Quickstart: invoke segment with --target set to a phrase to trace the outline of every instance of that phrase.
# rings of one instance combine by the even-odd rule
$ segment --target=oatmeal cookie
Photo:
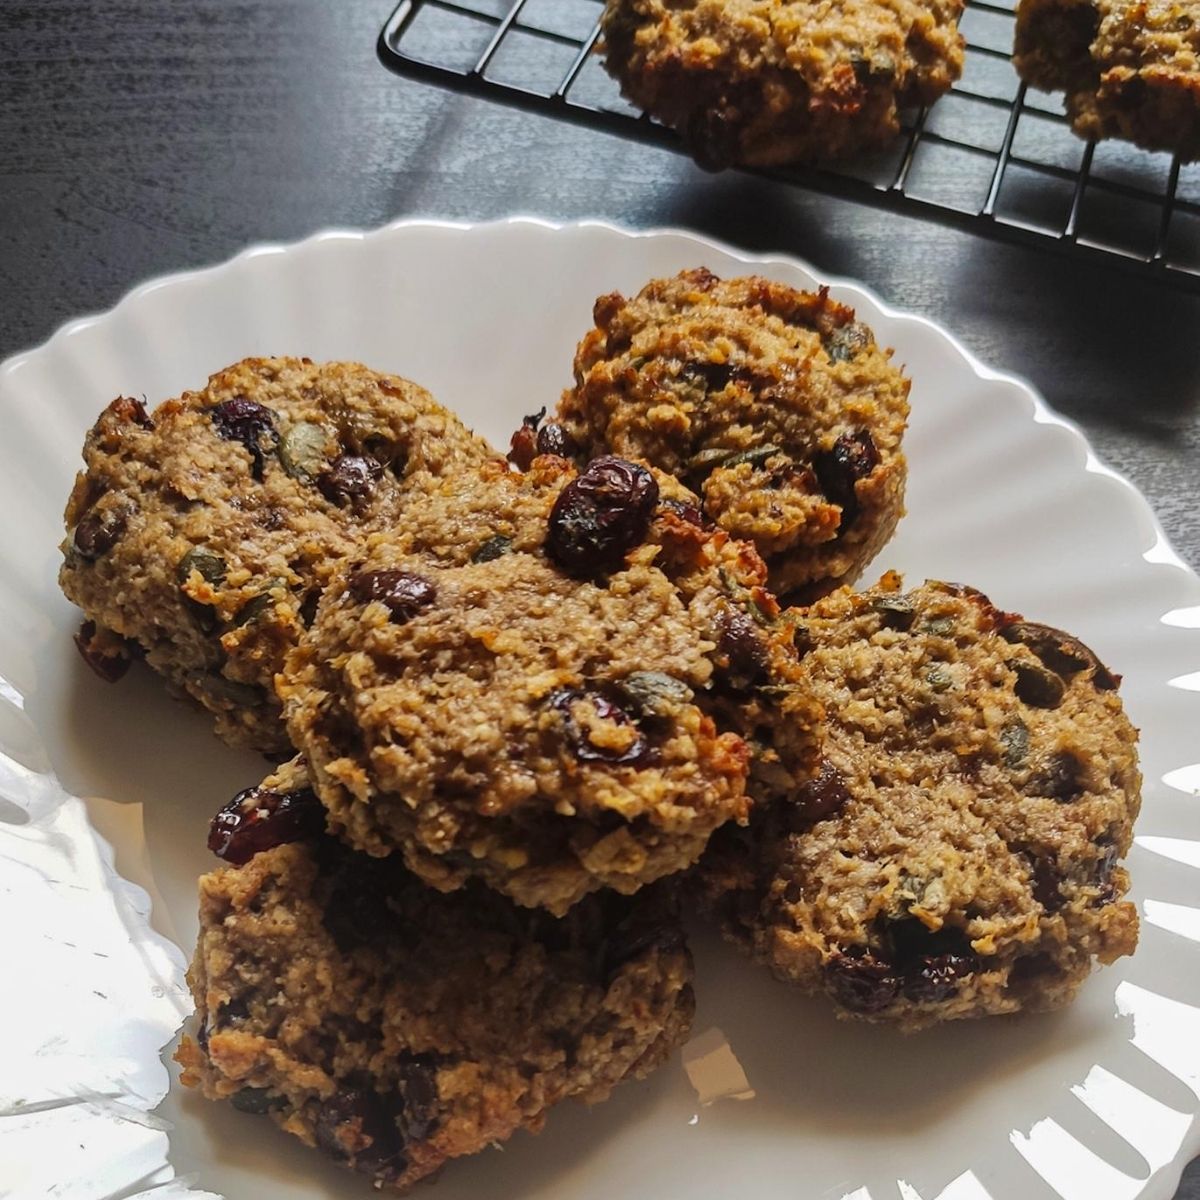
[[[196,1034],[185,1038],[177,1054],[184,1083],[250,1114],[266,1114],[283,1129],[383,1186],[403,1190],[453,1158],[477,1152],[523,1128],[538,1131],[549,1108],[568,1098],[599,1102],[622,1080],[644,1077],[686,1038],[693,1011],[690,962],[673,890],[663,883],[634,897],[592,896],[561,920],[514,906],[476,883],[449,896],[429,890],[393,857],[382,861],[353,852],[318,832],[320,811],[298,762],[238,798],[214,823],[213,841],[232,864],[202,877],[199,943],[189,977],[197,1008]],[[295,815],[307,804],[318,826],[305,829]],[[278,825],[290,797],[293,821]]]
[[[1017,16],[1014,62],[1023,80],[1046,91],[1065,91],[1065,106],[1074,131],[1084,139],[1122,138],[1146,148],[1177,152],[1185,161],[1200,158],[1200,5],[1194,0],[1021,0]]]
[[[886,576],[879,586],[857,595],[843,589],[798,615],[797,635],[808,647],[801,664],[810,690],[826,707],[827,731],[821,770],[790,800],[763,810],[747,832],[717,835],[699,870],[699,886],[729,935],[782,978],[831,997],[841,1014],[891,1022],[911,1031],[946,1019],[1055,1008],[1070,1000],[1093,966],[1133,952],[1137,937],[1137,911],[1125,900],[1129,877],[1117,861],[1128,851],[1140,799],[1135,730],[1124,715],[1113,676],[1087,647],[1066,633],[997,610],[980,592],[934,581],[905,593],[897,576]]]
[[[142,654],[178,693],[189,695],[214,715],[217,734],[230,743],[275,752],[288,749],[272,684],[287,648],[294,643],[334,566],[372,529],[389,528],[401,519],[414,491],[428,488],[444,474],[482,462],[493,452],[418,385],[350,363],[317,364],[301,359],[248,359],[214,375],[205,388],[165,402],[150,416],[139,401],[121,397],[106,408],[84,442],[84,464],[67,507],[60,586],[88,617],[78,642],[86,659],[106,678],[118,676],[130,657]]]
[[[545,456],[526,475],[492,476],[485,486],[464,481],[424,506],[425,531],[374,536],[329,589],[277,682],[293,744],[306,756],[334,833],[374,856],[400,850],[409,868],[434,887],[451,890],[475,876],[521,903],[561,914],[589,892],[606,886],[627,893],[695,862],[715,827],[745,818],[751,795],[785,793],[808,775],[814,756],[816,709],[795,683],[798,665],[790,627],[762,585],[766,570],[753,550],[708,527],[679,484],[635,463],[602,457],[578,474],[562,459]],[[438,554],[421,548],[434,542],[439,511],[445,523]],[[463,509],[483,502],[484,516]]]
[[[839,159],[880,146],[899,132],[899,109],[932,102],[949,89],[962,71],[964,42],[957,29],[962,0],[773,0],[607,0],[602,19],[606,65],[628,99],[678,132],[700,166],[715,170],[738,164],[762,166]]]
[[[616,293],[596,300],[594,329],[580,343],[574,361],[575,386],[563,394],[555,419],[571,447],[586,455],[605,451],[644,459],[679,478],[703,497],[705,514],[733,536],[753,542],[768,564],[770,585],[780,596],[799,591],[804,598],[853,580],[890,537],[902,512],[906,467],[901,441],[908,415],[909,381],[850,308],[831,299],[825,290],[810,294],[756,276],[722,281],[702,267],[649,283],[631,301]]]

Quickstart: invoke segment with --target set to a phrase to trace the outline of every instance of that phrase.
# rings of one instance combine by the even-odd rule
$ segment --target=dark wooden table
[[[708,177],[681,157],[402,80],[380,67],[373,47],[391,0],[90,0],[0,0],[0,358],[45,339],[64,319],[109,307],[133,284],[157,274],[220,261],[252,241],[294,239],[326,226],[373,226],[405,214],[481,220],[525,212],[560,219],[599,216],[633,226],[682,225],[751,249],[791,251],[826,271],[862,279],[891,302],[944,323],[988,364],[1031,378],[1055,409],[1080,423],[1100,455],[1145,493],[1181,556],[1200,568],[1200,512],[1193,497],[1200,454],[1200,299],[1033,251],[986,242],[932,223],[896,217],[733,173]],[[1191,1165],[1178,1200],[1200,1200],[1200,1170]]]

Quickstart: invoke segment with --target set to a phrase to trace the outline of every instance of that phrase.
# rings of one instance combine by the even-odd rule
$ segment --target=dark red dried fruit
[[[280,793],[254,787],[242,791],[215,816],[211,824],[207,845],[216,856],[234,865],[243,865],[257,854],[287,843],[305,840],[318,836],[325,831],[325,813],[314,793],[309,789]]]
[[[257,480],[262,480],[266,453],[273,453],[278,444],[278,435],[274,422],[274,412],[262,405],[243,397],[236,397],[218,404],[209,411],[218,435],[227,440],[240,442],[252,457],[252,476]]]
[[[397,1090],[402,1103],[398,1119],[405,1143],[423,1140],[436,1128],[439,1120],[436,1059],[429,1055],[403,1054],[397,1064],[398,1073]]]
[[[351,578],[349,589],[354,598],[360,603],[381,602],[390,610],[392,623],[403,624],[434,603],[437,595],[436,586],[428,579],[418,574],[397,570],[383,570],[372,572],[359,572]]]
[[[541,452],[538,447],[538,429],[546,411],[544,407],[536,413],[525,416],[520,427],[515,431],[510,440],[510,450],[506,459],[523,472],[528,470],[537,454]]]
[[[979,967],[978,957],[972,953],[962,954],[949,952],[935,956],[924,956],[905,970],[903,990],[906,997],[917,1002],[939,1002],[948,998],[956,993],[960,980],[975,973]]]
[[[97,625],[91,620],[84,622],[74,637],[75,644],[82,658],[95,673],[106,682],[115,683],[126,673],[133,658],[135,644],[115,637],[97,638]]]
[[[811,823],[828,818],[838,812],[850,799],[850,794],[838,769],[829,760],[824,760],[817,775],[798,789],[792,801],[799,810],[799,815],[805,823]]]
[[[1017,957],[1010,970],[1007,985],[1022,988],[1037,980],[1060,973],[1060,968],[1051,955],[1043,952]]]
[[[1071,751],[1063,750],[1052,754],[1030,783],[1031,789],[1037,794],[1053,798],[1062,804],[1076,800],[1086,789],[1087,773],[1083,763]]]
[[[644,539],[658,502],[659,490],[657,482],[647,469],[614,456],[605,456],[592,461],[581,474],[564,488],[556,500],[550,515],[547,549],[553,560],[570,573],[591,577],[620,567],[626,554]]]
[[[150,429],[153,425],[142,402],[134,398],[128,397],[120,397],[109,404],[107,411],[112,413],[121,420],[136,424],[145,429]]]
[[[891,964],[863,949],[853,949],[832,958],[825,966],[826,985],[834,999],[849,1011],[862,1014],[877,1013],[888,1007],[896,998],[902,982]]]
[[[319,1147],[340,1160],[347,1160],[354,1171],[376,1175],[386,1170],[398,1175],[403,1169],[402,1155],[404,1142],[389,1100],[363,1087],[348,1086],[340,1089],[320,1106],[314,1125],[314,1134]]]
[[[717,173],[734,165],[739,154],[738,119],[736,113],[721,107],[697,109],[688,120],[685,133],[685,139],[695,161],[704,170]]]
[[[663,956],[681,954],[686,950],[686,940],[681,926],[662,920],[661,914],[652,906],[632,909],[629,916],[619,923],[609,936],[605,945],[602,970],[605,978],[610,979],[622,968],[636,959],[653,952]]]
[[[673,514],[685,522],[703,529],[710,527],[710,523],[698,505],[675,499],[665,499],[660,502],[660,509]]]
[[[96,560],[112,549],[126,529],[130,512],[129,505],[115,504],[102,509],[94,508],[83,517],[75,527],[72,540],[74,548],[80,556],[90,561]]]
[[[317,486],[324,497],[332,503],[344,507],[349,504],[359,504],[371,496],[385,467],[376,459],[367,455],[342,454],[335,458],[328,469],[317,478]]]
[[[842,508],[839,532],[847,530],[858,516],[859,508],[855,485],[860,480],[868,477],[879,464],[880,457],[869,431],[859,430],[853,433],[839,435],[831,449],[816,452],[812,460],[812,466],[822,489],[828,498]]]
[[[1044,665],[1066,680],[1084,670],[1092,670],[1092,683],[1100,690],[1113,690],[1118,686],[1119,677],[1113,675],[1090,648],[1073,636],[1053,627],[1028,621],[1015,621],[1005,626],[1000,632],[1008,642],[1027,645]]]
[[[578,689],[557,689],[548,696],[547,704],[561,717],[566,741],[577,760],[588,762],[600,762],[616,765],[640,765],[651,758],[650,745],[638,731],[623,750],[594,744],[589,738],[588,732],[578,721],[573,710],[577,703],[589,704],[599,719],[621,727],[636,728],[636,723],[624,710],[599,693]]]
[[[556,423],[547,423],[538,431],[536,439],[536,452],[540,455],[555,455],[561,457],[571,457],[575,452],[576,448],[573,440],[564,427]]]
[[[750,615],[740,608],[727,607],[721,615],[717,651],[724,661],[723,675],[727,682],[740,691],[752,687],[764,678],[768,665],[768,652],[759,627]]]
[[[1063,898],[1059,889],[1061,878],[1054,862],[1042,857],[1033,857],[1031,869],[1031,891],[1034,898],[1047,912],[1057,911],[1063,905]]]

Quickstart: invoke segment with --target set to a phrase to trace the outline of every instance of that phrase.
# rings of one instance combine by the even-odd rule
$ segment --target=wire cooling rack
[[[1011,65],[1015,0],[969,0],[960,27],[968,45],[962,79],[935,106],[905,114],[903,133],[886,152],[839,167],[771,169],[754,173],[887,208],[930,216],[977,233],[1102,261],[1200,293],[1200,167],[1118,142],[1085,143],[1072,134],[1060,110],[1060,97],[1026,90]],[[639,140],[682,150],[678,136],[626,103],[595,52],[602,0],[402,0],[379,35],[379,55],[397,73]]]

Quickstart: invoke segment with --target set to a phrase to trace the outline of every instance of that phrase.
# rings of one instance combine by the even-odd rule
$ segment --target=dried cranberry
[[[851,799],[840,771],[827,760],[823,760],[818,775],[797,789],[793,799],[805,823],[823,820],[837,813]]]
[[[1119,678],[1113,675],[1090,648],[1073,636],[1053,627],[1026,621],[1016,621],[1006,625],[1000,632],[1007,641],[1026,645],[1051,670],[1066,679],[1085,670],[1092,670],[1092,683],[1100,690],[1113,690],[1118,686]]]
[[[1055,864],[1044,857],[1034,857],[1032,861],[1031,876],[1031,891],[1034,898],[1047,912],[1053,912],[1062,907],[1063,899],[1059,887],[1061,879]]]
[[[397,1066],[398,1073],[397,1090],[403,1104],[398,1119],[405,1142],[425,1140],[436,1127],[439,1119],[438,1106],[437,1063],[431,1055],[401,1054]]]
[[[727,111],[725,107],[697,109],[687,122],[685,139],[696,163],[705,171],[718,172],[733,166],[739,154],[738,120],[735,112]]]
[[[646,739],[638,732],[623,750],[595,744],[590,740],[587,729],[580,725],[573,711],[576,704],[585,703],[591,706],[599,719],[621,727],[637,728],[635,722],[625,711],[598,693],[579,689],[558,689],[550,694],[547,703],[561,717],[566,740],[576,758],[585,762],[601,762],[617,765],[639,765],[649,759],[651,752]]]
[[[359,503],[370,497],[384,469],[383,464],[373,457],[365,455],[341,454],[333,460],[328,470],[318,476],[317,485],[323,496],[332,503],[342,506]]]
[[[741,608],[727,607],[720,618],[717,652],[725,661],[724,673],[728,682],[739,689],[752,687],[764,677],[768,664],[768,652],[758,626],[750,615]]]
[[[128,397],[120,397],[109,404],[107,411],[121,420],[136,424],[145,429],[150,429],[153,425],[142,402],[134,398]]]
[[[525,416],[520,427],[515,431],[510,440],[510,450],[506,458],[523,472],[528,470],[537,454],[542,452],[539,448],[538,428],[547,410],[543,407],[536,413]]]
[[[383,570],[371,572],[359,572],[352,577],[349,587],[354,598],[360,603],[381,602],[390,610],[392,623],[403,624],[434,603],[437,595],[436,586],[429,580],[418,574],[397,570]]]
[[[906,971],[903,986],[905,997],[918,1002],[939,1002],[955,994],[961,979],[975,973],[979,965],[977,957],[973,954],[946,953],[938,956],[924,956]]]
[[[278,443],[278,435],[274,422],[274,414],[269,408],[243,397],[236,397],[218,404],[210,410],[210,415],[219,436],[227,440],[240,442],[252,457],[252,475],[257,480],[262,480],[266,453],[274,451]]]
[[[324,811],[312,790],[304,789],[281,793],[254,787],[242,791],[213,818],[208,839],[208,848],[221,859],[237,866],[243,865],[255,855],[283,844],[316,837],[326,829]]]
[[[564,427],[556,423],[547,423],[537,432],[536,445],[537,455],[555,455],[561,457],[569,457],[574,454],[576,448],[573,440]]]
[[[348,1086],[340,1089],[320,1106],[314,1125],[314,1135],[321,1148],[338,1159],[347,1160],[355,1171],[373,1174],[389,1169],[398,1174],[404,1169],[401,1160],[404,1143],[388,1099],[364,1087]]]
[[[710,523],[698,505],[675,499],[666,499],[661,501],[660,507],[663,511],[672,513],[686,523],[702,528],[710,528]]]
[[[644,539],[658,501],[659,487],[653,476],[646,468],[613,456],[605,456],[592,461],[581,474],[562,490],[551,511],[547,547],[550,556],[567,571],[584,576],[592,576],[620,567],[626,553]]]
[[[126,673],[134,655],[133,650],[134,644],[113,636],[112,640],[97,639],[97,625],[91,620],[84,622],[74,637],[75,644],[82,658],[95,673],[106,682],[115,683]]]
[[[127,505],[117,504],[102,511],[94,508],[83,517],[76,526],[72,538],[74,549],[86,560],[96,560],[112,549],[125,531],[130,510]]]
[[[1061,803],[1066,803],[1076,800],[1086,789],[1086,770],[1083,763],[1071,751],[1063,750],[1053,754],[1030,783],[1031,789],[1037,794],[1052,798]]]
[[[859,948],[838,954],[825,965],[826,984],[834,999],[849,1011],[864,1014],[877,1013],[888,1007],[898,995],[901,981],[891,964],[863,949]]]
[[[869,431],[859,430],[854,433],[840,435],[830,450],[820,451],[813,456],[812,466],[822,489],[829,499],[842,508],[839,532],[848,529],[857,517],[859,510],[855,484],[860,480],[868,477],[880,462],[880,457]]]

